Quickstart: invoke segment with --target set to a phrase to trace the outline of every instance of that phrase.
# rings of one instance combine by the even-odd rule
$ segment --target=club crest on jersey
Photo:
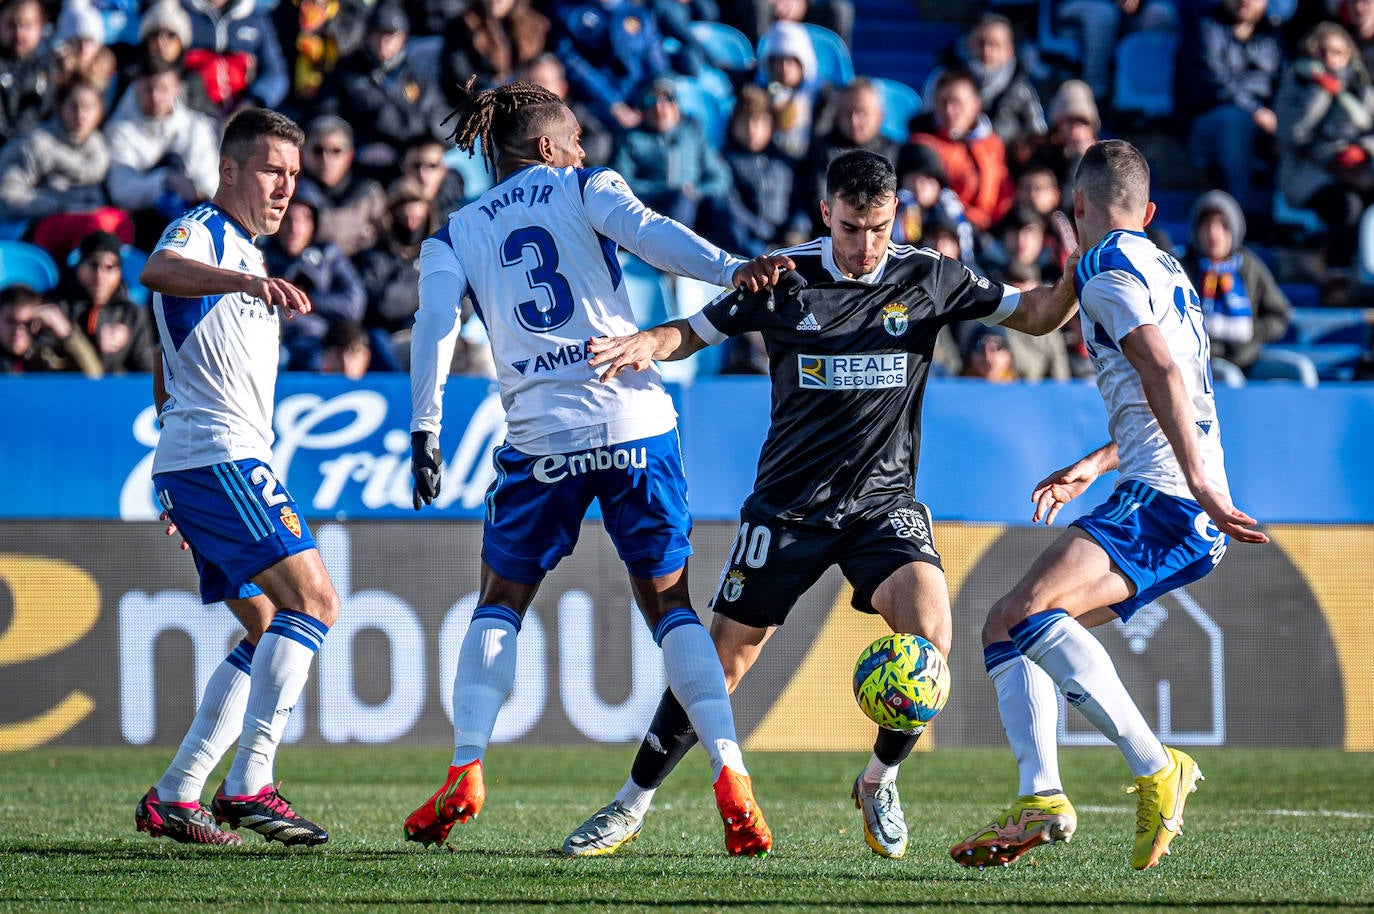
[[[294,535],[298,538],[301,536],[302,528],[300,520],[296,512],[288,506],[284,506],[281,510],[280,517],[284,526]]]
[[[728,602],[735,602],[742,595],[745,579],[744,573],[738,570],[732,570],[726,576],[721,587],[721,597]]]
[[[175,225],[165,232],[161,241],[161,246],[176,247],[181,247],[186,245],[189,240],[189,229],[184,226],[179,225]]]
[[[900,336],[905,333],[909,325],[909,320],[907,308],[902,302],[898,301],[884,306],[882,310],[882,321],[885,331],[893,336]]]

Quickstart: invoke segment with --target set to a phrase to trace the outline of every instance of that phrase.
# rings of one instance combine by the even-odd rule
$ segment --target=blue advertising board
[[[148,475],[157,432],[147,376],[90,381],[72,376],[0,378],[4,420],[0,426],[0,518],[151,519],[159,514]],[[1031,489],[1039,479],[1106,441],[1106,418],[1098,392],[1091,384],[991,385],[975,380],[931,380],[926,401],[918,495],[939,519],[1005,523],[1029,522]],[[1244,510],[1269,523],[1374,523],[1374,486],[1368,472],[1374,450],[1374,385],[1334,385],[1311,390],[1285,385],[1256,385],[1217,392],[1233,495]],[[273,466],[311,518],[395,518],[412,516],[409,465],[409,383],[404,375],[371,375],[361,384],[329,376],[284,375],[278,385]],[[770,392],[765,378],[720,378],[672,389],[678,407],[694,515],[701,519],[733,519],[751,484],[768,422]],[[503,410],[492,382],[454,377],[446,388],[443,445],[447,469],[435,517],[481,519],[484,493],[491,480],[490,451],[504,436]],[[1101,500],[1113,482],[1107,476],[1080,500],[1084,509]],[[1061,522],[1076,516],[1079,505],[1070,505]]]

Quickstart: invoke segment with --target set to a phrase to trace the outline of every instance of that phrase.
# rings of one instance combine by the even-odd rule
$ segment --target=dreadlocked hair
[[[531,154],[530,143],[542,134],[565,107],[563,100],[553,92],[529,82],[515,82],[480,91],[475,90],[477,79],[472,76],[461,89],[463,99],[442,123],[455,122],[450,138],[458,148],[474,155],[479,142],[482,156],[492,174],[496,174],[497,159],[509,156],[526,156]]]

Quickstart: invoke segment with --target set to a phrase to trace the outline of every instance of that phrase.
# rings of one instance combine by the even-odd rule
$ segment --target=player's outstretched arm
[[[1052,525],[1061,507],[1085,491],[1102,473],[1116,469],[1119,464],[1116,442],[1109,442],[1070,465],[1055,471],[1037,483],[1032,494],[1032,500],[1035,506],[1032,522],[1037,524],[1043,519],[1047,526]]]
[[[149,258],[140,275],[140,283],[152,291],[183,298],[242,293],[263,300],[268,306],[281,308],[288,313],[308,313],[313,309],[310,300],[304,292],[284,279],[258,276],[224,269],[164,250],[155,251]]]
[[[1209,515],[1222,533],[1241,542],[1261,544],[1269,541],[1265,534],[1256,529],[1257,521],[1234,506],[1225,494],[1214,489],[1206,477],[1194,430],[1194,412],[1180,371],[1159,328],[1152,324],[1145,324],[1129,332],[1121,341],[1123,353],[1140,376],[1148,404],[1171,446],[1194,498]]]
[[[1078,260],[1078,252],[1073,252],[1066,263],[1064,275],[1052,286],[1042,286],[1021,293],[1015,310],[1000,322],[1003,326],[1037,336],[1045,335],[1062,327],[1076,312],[1078,303],[1073,277]]]
[[[594,368],[606,367],[599,377],[604,384],[625,370],[646,370],[653,361],[671,361],[683,359],[705,347],[707,343],[693,331],[686,319],[678,319],[631,335],[618,337],[594,337],[588,342],[592,356],[588,363]]]

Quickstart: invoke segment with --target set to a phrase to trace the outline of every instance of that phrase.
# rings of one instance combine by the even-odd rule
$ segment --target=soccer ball
[[[945,658],[931,642],[915,634],[894,633],[881,637],[862,652],[854,668],[853,689],[858,705],[867,716],[881,727],[913,735],[920,733],[945,705],[951,689],[950,670]]]

